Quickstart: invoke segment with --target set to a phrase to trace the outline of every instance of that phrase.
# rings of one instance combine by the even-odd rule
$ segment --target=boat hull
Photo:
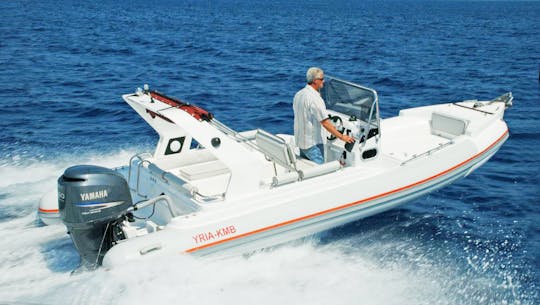
[[[449,150],[397,166],[394,170],[363,176],[363,172],[353,173],[344,171],[340,174],[336,173],[331,180],[339,181],[345,179],[343,183],[330,184],[327,177],[320,177],[311,180],[309,184],[284,187],[277,192],[270,191],[254,197],[247,197],[238,202],[231,202],[219,208],[172,219],[164,231],[145,236],[117,245],[106,254],[104,266],[111,267],[135,259],[170,253],[191,253],[197,255],[235,255],[273,246],[314,234],[389,210],[441,188],[469,174],[493,156],[508,138],[508,131],[505,124],[501,122],[497,135],[488,140],[488,144],[478,147],[467,141],[455,143],[457,150],[468,152],[460,154]],[[338,190],[351,190],[340,195]],[[385,184],[380,181],[389,180],[389,176],[393,178]],[[379,158],[379,162],[387,162]]]

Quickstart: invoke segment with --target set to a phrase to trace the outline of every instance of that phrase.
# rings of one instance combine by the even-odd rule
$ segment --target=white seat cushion
[[[192,181],[219,175],[224,174],[229,172],[229,170],[221,161],[217,160],[202,163],[198,163],[186,166],[179,169],[179,173],[188,180]]]

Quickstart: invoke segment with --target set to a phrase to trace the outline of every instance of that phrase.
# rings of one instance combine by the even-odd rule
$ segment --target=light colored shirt
[[[322,144],[326,143],[326,130],[323,135],[323,129],[321,123],[323,120],[328,118],[326,107],[324,101],[318,92],[309,85],[307,85],[295,94],[293,102],[294,120],[294,133],[296,145],[302,149],[306,149],[318,144]]]

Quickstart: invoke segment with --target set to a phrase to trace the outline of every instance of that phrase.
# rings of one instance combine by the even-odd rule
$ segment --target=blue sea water
[[[13,0],[0,2],[0,213],[0,230],[4,242],[0,250],[0,304],[249,304],[539,304],[540,253],[540,2],[502,1],[254,1],[124,1]],[[211,110],[219,120],[240,131],[260,127],[275,133],[292,133],[292,95],[303,86],[306,68],[316,65],[328,73],[378,90],[382,117],[392,117],[402,108],[469,99],[490,99],[512,90],[516,100],[504,117],[510,129],[510,139],[488,163],[465,179],[399,208],[280,248],[244,257],[207,261],[181,256],[106,271],[69,275],[79,262],[76,253],[62,226],[43,227],[36,219],[36,206],[42,194],[55,187],[55,179],[71,164],[90,163],[109,166],[122,165],[136,152],[151,151],[157,136],[119,96],[148,83],[151,87]]]

